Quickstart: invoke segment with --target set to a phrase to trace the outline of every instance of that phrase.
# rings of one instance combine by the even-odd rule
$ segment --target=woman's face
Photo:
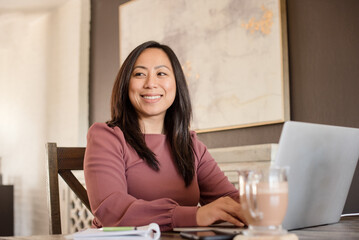
[[[156,117],[160,117],[160,119],[164,119],[167,110],[172,104],[176,95],[176,83],[175,78],[170,60],[167,55],[162,49],[154,48],[148,48],[142,52],[135,63],[131,76],[129,86],[129,97],[131,102],[140,118],[141,119]]]

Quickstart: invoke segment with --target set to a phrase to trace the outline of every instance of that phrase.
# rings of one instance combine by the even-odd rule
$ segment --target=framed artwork
[[[171,47],[179,58],[186,77],[190,92],[193,110],[193,121],[190,128],[198,132],[204,132],[270,124],[283,122],[289,119],[289,84],[285,0],[178,0],[133,0],[119,6],[120,48],[120,64],[137,45],[149,40],[154,40]]]

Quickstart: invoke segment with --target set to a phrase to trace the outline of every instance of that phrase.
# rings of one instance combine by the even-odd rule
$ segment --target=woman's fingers
[[[239,219],[232,215],[228,213],[224,212],[223,212],[224,214],[217,220],[220,220],[228,222],[240,227],[246,226],[245,225],[245,224],[239,220]]]
[[[236,201],[229,197],[225,197],[221,200],[224,201],[223,208],[224,211],[228,213],[233,217],[238,220],[243,224],[240,225],[246,224],[248,224],[247,223],[242,213],[242,209],[240,204]],[[233,224],[238,225],[231,221],[225,220],[226,221],[233,223]]]
[[[217,200],[198,209],[197,214],[197,224],[200,226],[207,226],[221,220],[229,222],[237,226],[243,226],[245,221],[241,212],[241,208],[239,203],[229,197],[218,198]]]
[[[244,217],[242,212],[242,208],[240,204],[236,201],[229,197],[225,197],[222,199],[224,199],[226,203],[225,208],[226,212],[230,213],[234,218],[238,219],[242,222],[247,225],[247,223]]]

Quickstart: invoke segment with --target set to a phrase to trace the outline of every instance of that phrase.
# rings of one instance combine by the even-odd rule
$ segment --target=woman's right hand
[[[236,201],[229,197],[222,197],[208,204],[201,207],[197,210],[196,218],[198,226],[207,226],[212,224],[218,221],[225,221],[233,224],[239,227],[243,227],[246,223],[244,218],[242,212],[240,204]]]

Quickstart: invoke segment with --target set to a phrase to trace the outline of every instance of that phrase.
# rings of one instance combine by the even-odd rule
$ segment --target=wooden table
[[[359,216],[354,216],[352,217],[343,217],[339,223],[321,226],[317,227],[307,228],[289,232],[297,234],[300,240],[319,240],[323,239],[350,240],[359,240]],[[41,236],[13,237],[1,237],[0,235],[0,240],[67,240],[64,235],[43,235]],[[161,240],[178,240],[182,239],[178,233],[172,233],[166,232],[162,233]]]
[[[359,216],[355,216],[351,217],[343,217],[339,223],[303,229],[295,231],[291,231],[289,232],[297,234],[300,240],[305,240],[326,239],[349,240],[359,239]]]

